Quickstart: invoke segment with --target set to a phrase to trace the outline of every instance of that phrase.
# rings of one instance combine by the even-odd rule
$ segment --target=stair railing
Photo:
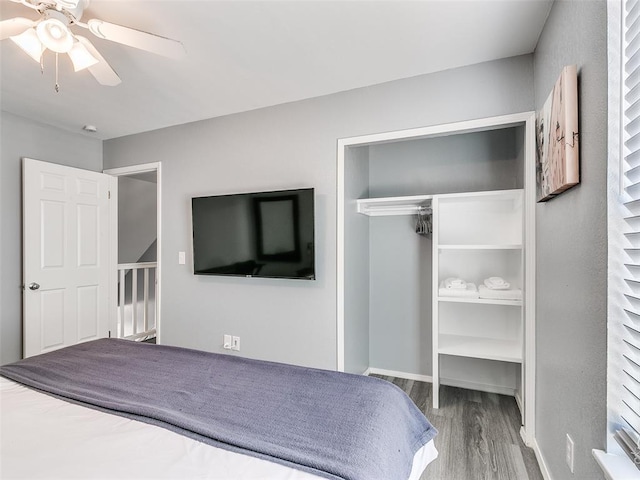
[[[118,264],[119,291],[118,300],[118,338],[134,340],[156,336],[156,311],[157,287],[156,276],[157,262],[141,262],[137,263]],[[142,325],[140,325],[140,313],[142,317]],[[140,283],[140,273],[143,277]]]

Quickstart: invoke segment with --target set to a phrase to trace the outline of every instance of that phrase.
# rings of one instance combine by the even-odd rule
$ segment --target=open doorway
[[[160,260],[161,176],[159,162],[106,170],[104,172],[117,178],[118,188],[118,211],[117,226],[112,234],[117,238],[118,251],[116,276],[114,280],[117,284],[117,325],[115,336],[131,340],[160,342]]]

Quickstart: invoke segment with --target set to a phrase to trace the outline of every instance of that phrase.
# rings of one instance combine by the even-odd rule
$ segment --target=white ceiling
[[[54,58],[51,52],[46,53],[44,70],[8,39],[0,42],[0,105],[3,110],[77,132],[86,124],[97,125],[98,132],[90,135],[106,139],[333,93],[418,75],[533,52],[553,0],[440,0],[244,1],[93,0],[82,19],[98,18],[182,41],[188,54],[183,60],[172,60],[94,37],[77,27],[77,33],[86,34],[123,80],[117,87],[100,86],[86,70],[75,74],[67,57],[60,59],[60,93],[54,92]],[[0,0],[0,19],[17,16],[36,18],[30,9],[8,0]]]

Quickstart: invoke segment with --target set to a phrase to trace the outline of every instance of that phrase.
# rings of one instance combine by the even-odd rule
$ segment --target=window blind
[[[619,337],[614,345],[616,351],[612,353],[618,357],[617,364],[620,370],[616,376],[620,381],[615,395],[619,397],[618,406],[620,421],[613,436],[622,448],[632,459],[636,465],[640,465],[640,250],[640,0],[625,0],[623,14],[623,62],[622,83],[622,155],[621,170],[622,194],[621,198],[624,229],[622,243],[624,253],[622,257],[624,264],[619,266],[623,281],[623,298],[617,331]]]

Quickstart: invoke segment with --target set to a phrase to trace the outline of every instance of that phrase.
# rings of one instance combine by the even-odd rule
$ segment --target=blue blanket
[[[414,453],[437,434],[436,430],[403,392],[392,384],[375,378],[254,360],[173,347],[138,343],[122,340],[104,339],[76,345],[0,367],[0,375],[28,386],[77,403],[163,427],[214,446],[266,459],[331,479],[356,480],[406,480],[410,474]]]

